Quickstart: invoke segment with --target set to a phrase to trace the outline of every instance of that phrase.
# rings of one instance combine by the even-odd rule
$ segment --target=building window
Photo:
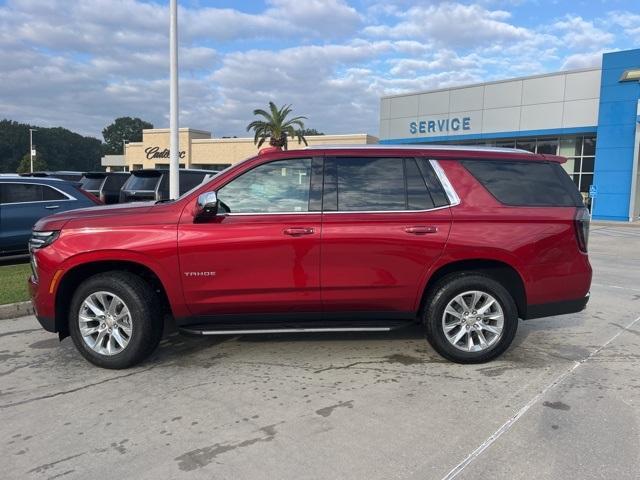
[[[581,136],[579,137],[569,137],[561,139],[559,154],[568,158],[567,162],[563,165],[565,169],[573,179],[576,185],[586,200],[588,196],[589,189],[593,182],[595,165],[596,136]]]

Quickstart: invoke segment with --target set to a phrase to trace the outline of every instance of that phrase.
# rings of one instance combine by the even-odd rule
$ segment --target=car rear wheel
[[[439,281],[432,290],[427,300],[423,320],[425,324],[427,337],[434,349],[442,356],[457,363],[480,363],[488,361],[502,354],[510,346],[517,330],[518,317],[516,305],[511,295],[500,283],[487,276],[473,273],[452,274]]]
[[[156,348],[162,335],[163,321],[154,292],[150,286],[139,277],[127,272],[116,271],[98,274],[83,282],[73,295],[69,319],[69,330],[74,343],[82,355],[92,363],[104,368],[119,369],[130,367],[142,361]]]

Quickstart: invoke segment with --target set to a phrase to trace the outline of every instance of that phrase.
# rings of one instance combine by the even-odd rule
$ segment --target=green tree
[[[29,152],[29,128],[37,128],[33,135],[33,141],[37,151],[37,156],[46,162],[48,170],[68,170],[89,171],[98,169],[100,165],[101,151],[101,141],[95,138],[83,136],[61,127],[45,128],[4,119],[0,121],[0,172],[16,172],[22,157]]]
[[[27,173],[31,171],[31,160],[29,154],[25,154],[21,159],[16,170],[17,173]],[[36,155],[33,160],[33,171],[36,172],[46,171],[48,167],[47,168],[47,164],[40,156]]]
[[[318,136],[325,135],[325,133],[321,132],[320,132],[314,128],[305,128],[300,130],[301,133],[305,136]]]
[[[304,142],[307,146],[307,142],[302,132],[304,125],[303,120],[307,117],[299,116],[288,119],[286,118],[292,112],[291,105],[285,105],[279,108],[273,102],[269,102],[269,112],[261,109],[257,109],[253,111],[254,116],[262,117],[262,120],[256,120],[250,123],[247,127],[247,131],[254,130],[254,142],[259,148],[269,138],[269,144],[274,147],[288,148],[288,138],[297,138],[298,143]]]
[[[123,142],[138,142],[142,141],[142,130],[154,128],[152,124],[139,118],[123,117],[118,117],[114,122],[103,129],[102,133],[105,141],[104,150],[104,154],[121,154],[123,150]]]

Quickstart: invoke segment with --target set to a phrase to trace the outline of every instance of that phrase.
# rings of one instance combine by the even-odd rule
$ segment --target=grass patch
[[[0,305],[14,303],[29,300],[27,281],[31,273],[30,264],[24,264],[5,266],[0,266]]]

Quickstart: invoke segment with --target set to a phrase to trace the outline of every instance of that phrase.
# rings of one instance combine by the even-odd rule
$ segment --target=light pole
[[[38,130],[36,129],[31,128],[29,129],[30,137],[30,172],[33,173],[33,165],[34,159],[35,153],[34,155],[33,140],[33,132]]]
[[[128,144],[128,140],[123,138],[122,140],[123,146],[122,154],[123,158],[123,162],[125,163],[125,167],[124,167],[126,170],[126,145]],[[111,171],[111,168],[110,169]]]
[[[178,115],[178,49],[177,0],[170,0],[170,155],[169,176],[170,198],[175,199],[179,197],[179,138]]]

